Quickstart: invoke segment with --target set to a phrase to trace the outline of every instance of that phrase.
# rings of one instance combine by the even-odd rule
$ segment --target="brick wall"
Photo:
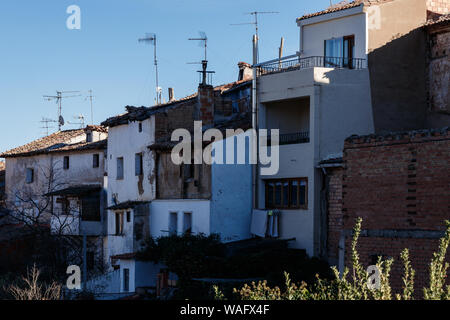
[[[362,229],[367,233],[360,238],[358,247],[362,263],[367,266],[374,263],[374,258],[380,255],[395,258],[391,282],[396,291],[401,288],[402,266],[399,255],[404,248],[410,248],[413,267],[416,271],[416,299],[422,296],[422,289],[428,282],[428,265],[433,253],[438,247],[438,239],[445,229],[444,220],[450,219],[450,129],[433,130],[381,136],[352,137],[346,140],[344,150],[344,167],[342,193],[343,197],[342,206],[343,230],[351,230],[357,217],[363,217]],[[350,261],[350,237],[346,237],[346,266]]]
[[[426,0],[428,13],[428,18],[433,18],[440,15],[450,13],[450,0]]]
[[[199,119],[203,121],[203,126],[214,125],[214,106],[215,98],[214,87],[207,85],[200,85],[198,89]]]
[[[338,265],[339,251],[339,244],[342,228],[342,184],[343,168],[334,168],[329,170],[328,177],[328,193],[327,197],[328,207],[328,225],[327,248],[328,261],[332,265]]]

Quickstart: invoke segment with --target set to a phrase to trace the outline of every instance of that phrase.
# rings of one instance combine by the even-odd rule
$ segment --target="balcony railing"
[[[367,67],[365,59],[359,58],[354,58],[352,59],[340,57],[334,57],[314,56],[301,58],[295,55],[275,60],[270,61],[256,65],[258,76],[275,73],[304,69],[315,67],[336,68],[358,69],[362,69]]]
[[[286,145],[293,144],[308,143],[310,142],[309,131],[305,131],[307,132],[300,132],[285,134],[280,134],[279,137],[279,145]],[[268,145],[271,145],[271,140],[270,133],[267,138],[268,139],[267,141]]]

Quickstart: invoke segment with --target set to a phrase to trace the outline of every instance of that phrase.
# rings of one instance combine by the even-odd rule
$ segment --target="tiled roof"
[[[138,206],[150,203],[149,201],[127,201],[125,202],[119,203],[115,205],[113,205],[107,208],[109,210],[121,210],[132,209]]]
[[[398,141],[404,139],[412,139],[418,137],[450,137],[450,127],[446,127],[442,128],[438,128],[418,130],[407,131],[391,132],[376,134],[366,135],[353,135],[344,140],[346,143],[355,144],[362,144],[375,142],[394,141]]]
[[[78,196],[92,193],[100,191],[103,187],[100,185],[79,185],[77,186],[73,186],[62,189],[45,194],[45,196],[60,196],[64,195],[69,196]]]
[[[324,10],[317,12],[309,14],[304,15],[298,18],[297,17],[297,21],[303,20],[322,15],[335,12],[357,7],[361,5],[368,6],[380,4],[387,2],[391,2],[395,0],[355,0],[349,3],[345,1],[343,1]]]
[[[123,114],[109,118],[102,123],[103,126],[108,127],[112,127],[127,124],[133,121],[142,121],[146,119],[159,112],[163,112],[169,108],[176,107],[180,103],[188,101],[197,97],[198,93],[194,93],[194,94],[163,104],[150,107],[143,107],[125,106],[127,112]],[[214,87],[214,90],[220,92],[220,94],[228,93],[227,92],[238,88],[245,85],[250,85],[252,81],[246,80],[238,81],[221,85]]]
[[[87,128],[61,131],[59,131],[50,135],[34,141],[25,145],[18,147],[0,154],[1,158],[28,156],[40,154],[44,154],[54,152],[79,151],[93,149],[104,149],[106,146],[106,140],[97,142],[87,143],[86,142],[70,143],[71,140],[84,134],[86,130],[91,130],[101,132],[106,132],[106,128],[98,126],[88,126]]]
[[[445,14],[447,15],[443,15],[437,18],[428,20],[425,24],[425,26],[432,26],[437,25],[443,23],[441,24],[448,23],[450,20],[450,14]]]

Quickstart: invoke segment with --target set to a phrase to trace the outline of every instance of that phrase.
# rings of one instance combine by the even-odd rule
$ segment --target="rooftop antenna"
[[[81,114],[77,116],[73,116],[74,119],[79,120],[79,122],[68,122],[70,121],[66,122],[71,125],[77,125],[81,126],[79,127],[80,129],[85,128],[85,118],[83,114]]]
[[[67,96],[63,94],[78,93],[80,92],[78,91],[55,91],[57,92],[56,96],[51,96],[45,95],[43,96],[45,100],[50,101],[55,100],[55,101],[58,106],[58,121],[57,119],[58,125],[58,131],[61,131],[61,127],[65,125],[64,119],[62,115],[62,100],[68,98],[77,97],[82,95],[71,95]]]
[[[155,33],[147,33],[144,38],[140,38],[138,42],[145,42],[143,43],[153,44],[154,48],[154,62],[156,78],[156,103],[157,105],[161,104],[161,97],[162,91],[160,87],[159,86],[158,71],[157,50],[157,38]]]
[[[46,131],[46,136],[50,135],[49,134],[49,130],[50,128],[54,128],[53,126],[49,126],[49,123],[57,123],[58,121],[48,118],[43,117],[41,121],[39,122],[43,123],[43,127],[39,127],[42,129],[45,129]]]
[[[89,95],[85,98],[85,100],[89,99],[90,100],[91,116],[91,124],[94,125],[93,108],[93,100],[94,96],[93,95],[93,91],[91,90],[88,91]]]
[[[200,62],[192,62],[187,64],[201,64],[202,66],[202,70],[197,72],[201,73],[202,77],[201,84],[203,85],[207,85],[208,81],[208,75],[212,76],[212,74],[216,73],[213,71],[207,71],[207,66],[208,62],[207,57],[207,43],[208,39],[205,32],[200,31],[199,33],[200,37],[198,38],[190,38],[187,40],[194,41],[200,41],[199,45],[204,48],[204,59]]]
[[[234,24],[230,24],[234,26],[241,25],[254,25],[255,27],[255,32],[257,42],[259,39],[259,26],[258,15],[267,14],[279,14],[279,12],[273,11],[255,11],[251,12],[244,13],[247,15],[253,15],[254,17],[254,22],[240,23]],[[257,59],[259,62],[259,48],[258,50],[257,55]]]

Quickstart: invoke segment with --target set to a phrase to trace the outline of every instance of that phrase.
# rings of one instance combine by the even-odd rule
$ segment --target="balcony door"
[[[353,59],[355,55],[355,40],[354,35],[353,35],[325,40],[324,45],[324,67],[336,68],[335,67],[353,68]]]

